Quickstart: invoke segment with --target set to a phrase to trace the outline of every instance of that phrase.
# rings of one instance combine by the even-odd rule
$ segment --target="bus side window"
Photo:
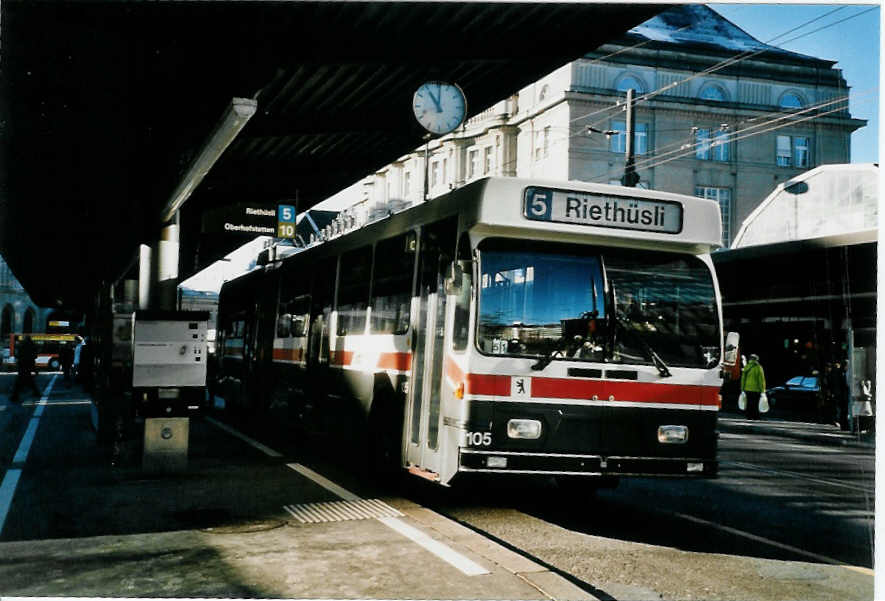
[[[337,306],[338,315],[337,332],[338,336],[361,334],[365,333],[366,313],[368,305],[372,251],[371,246],[366,246],[343,254],[341,260],[341,272]]]
[[[453,282],[455,297],[455,302],[452,341],[454,351],[464,351],[467,346],[469,335],[470,304],[473,281],[473,274],[472,251],[468,234],[464,233],[459,240],[456,264],[457,268],[452,270],[453,276],[460,278],[460,282]]]
[[[417,236],[413,231],[406,234],[379,242],[376,247],[371,306],[371,332],[377,334],[405,334],[409,327],[412,284]]]
[[[328,326],[331,313],[336,280],[338,258],[333,256],[325,259],[318,265],[313,277],[310,318],[311,317],[308,347],[308,361],[323,364],[328,363]]]
[[[302,273],[296,274],[285,274],[281,277],[279,301],[277,311],[277,338],[286,338],[291,336],[298,337],[306,335],[307,324],[302,322],[308,318],[305,314],[309,314],[309,295],[306,294],[309,290],[310,278]],[[299,299],[308,298],[308,303],[303,309],[295,307]],[[295,326],[299,319],[302,323],[299,328]]]
[[[291,336],[296,337],[303,337],[307,335],[308,325],[309,324],[311,299],[310,295],[301,295],[288,304],[288,309],[291,316]]]

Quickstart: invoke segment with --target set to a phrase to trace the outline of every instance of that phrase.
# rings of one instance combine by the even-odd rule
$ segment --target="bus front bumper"
[[[565,476],[633,476],[645,477],[652,476],[712,478],[718,474],[718,461],[714,459],[675,457],[648,457],[588,455],[481,450],[462,448],[459,455],[459,472],[469,472],[511,474]]]

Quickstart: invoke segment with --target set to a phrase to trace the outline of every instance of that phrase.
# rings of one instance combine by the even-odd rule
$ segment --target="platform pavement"
[[[191,451],[186,473],[161,476],[140,474],[135,460],[111,467],[107,449],[99,449],[87,434],[89,407],[81,390],[59,385],[59,377],[48,398],[25,398],[21,405],[9,405],[6,382],[0,382],[0,420],[26,422],[42,404],[41,421],[18,485],[9,500],[8,517],[0,534],[0,596],[319,598],[456,599],[597,599],[592,593],[551,570],[447,518],[402,498],[379,498],[369,503],[304,466],[242,441],[207,419],[191,419]],[[60,453],[77,456],[76,473],[59,473],[50,461]],[[67,448],[47,449],[50,439]],[[41,492],[42,482],[51,482],[50,491]],[[42,376],[39,385],[46,389],[49,376]],[[8,456],[0,469],[10,468]]]

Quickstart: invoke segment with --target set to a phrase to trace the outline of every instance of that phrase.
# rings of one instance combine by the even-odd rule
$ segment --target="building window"
[[[723,102],[727,100],[725,92],[722,88],[714,84],[706,84],[701,90],[699,97],[703,100],[707,100],[719,102]]]
[[[776,141],[776,165],[784,167],[809,168],[811,163],[810,156],[810,138],[806,136],[790,136],[778,135]]]
[[[539,102],[543,102],[547,98],[549,91],[549,86],[545,84],[546,85],[543,85],[539,94],[538,100]]]
[[[551,127],[547,126],[540,131],[536,132],[535,137],[535,160],[537,161],[549,157],[549,142]]]
[[[793,148],[794,166],[801,168],[806,168],[810,166],[810,160],[809,137],[793,137]]]
[[[472,179],[478,176],[479,172],[479,154],[478,149],[475,148],[468,151],[467,169],[467,179]]]
[[[0,335],[3,339],[8,341],[8,336],[12,333],[14,317],[12,306],[7,304],[3,309],[2,314],[0,317]]]
[[[430,183],[432,189],[439,185],[440,181],[440,161],[435,161],[431,163],[431,176]]]
[[[411,193],[411,172],[408,171],[404,173],[403,180],[403,198],[408,199]]]
[[[696,196],[718,202],[720,209],[722,224],[722,243],[723,247],[728,247],[728,242],[730,238],[731,228],[731,199],[730,188],[703,186],[696,186],[695,191]]]
[[[626,152],[626,121],[612,121],[612,127],[617,133],[611,136],[610,140],[611,152],[622,153]],[[648,153],[648,124],[644,123],[636,123],[633,139],[634,141],[634,154],[639,155]]]
[[[448,180],[448,158],[443,158],[442,162],[441,183],[445,184]]]
[[[805,105],[805,101],[798,93],[790,91],[783,94],[780,99],[779,104],[780,108],[793,109],[797,109],[801,108]]]
[[[492,174],[494,169],[494,147],[490,146],[486,146],[484,150],[484,169],[483,173],[486,175]]]
[[[729,161],[729,151],[728,134],[723,131],[712,131],[709,129],[700,128],[696,130],[695,141],[695,155],[697,159],[705,160],[724,161]]]
[[[620,92],[625,92],[629,89],[634,89],[638,93],[645,91],[643,86],[637,77],[630,75],[626,75],[619,79],[616,85],[616,89]]]

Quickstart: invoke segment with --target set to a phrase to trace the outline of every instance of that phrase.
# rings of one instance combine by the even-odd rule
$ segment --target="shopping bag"
[[[759,399],[759,413],[767,413],[769,410],[769,404],[766,393],[762,392]]]
[[[738,406],[739,410],[743,411],[746,410],[747,402],[746,392],[742,391],[741,392],[738,399]]]

